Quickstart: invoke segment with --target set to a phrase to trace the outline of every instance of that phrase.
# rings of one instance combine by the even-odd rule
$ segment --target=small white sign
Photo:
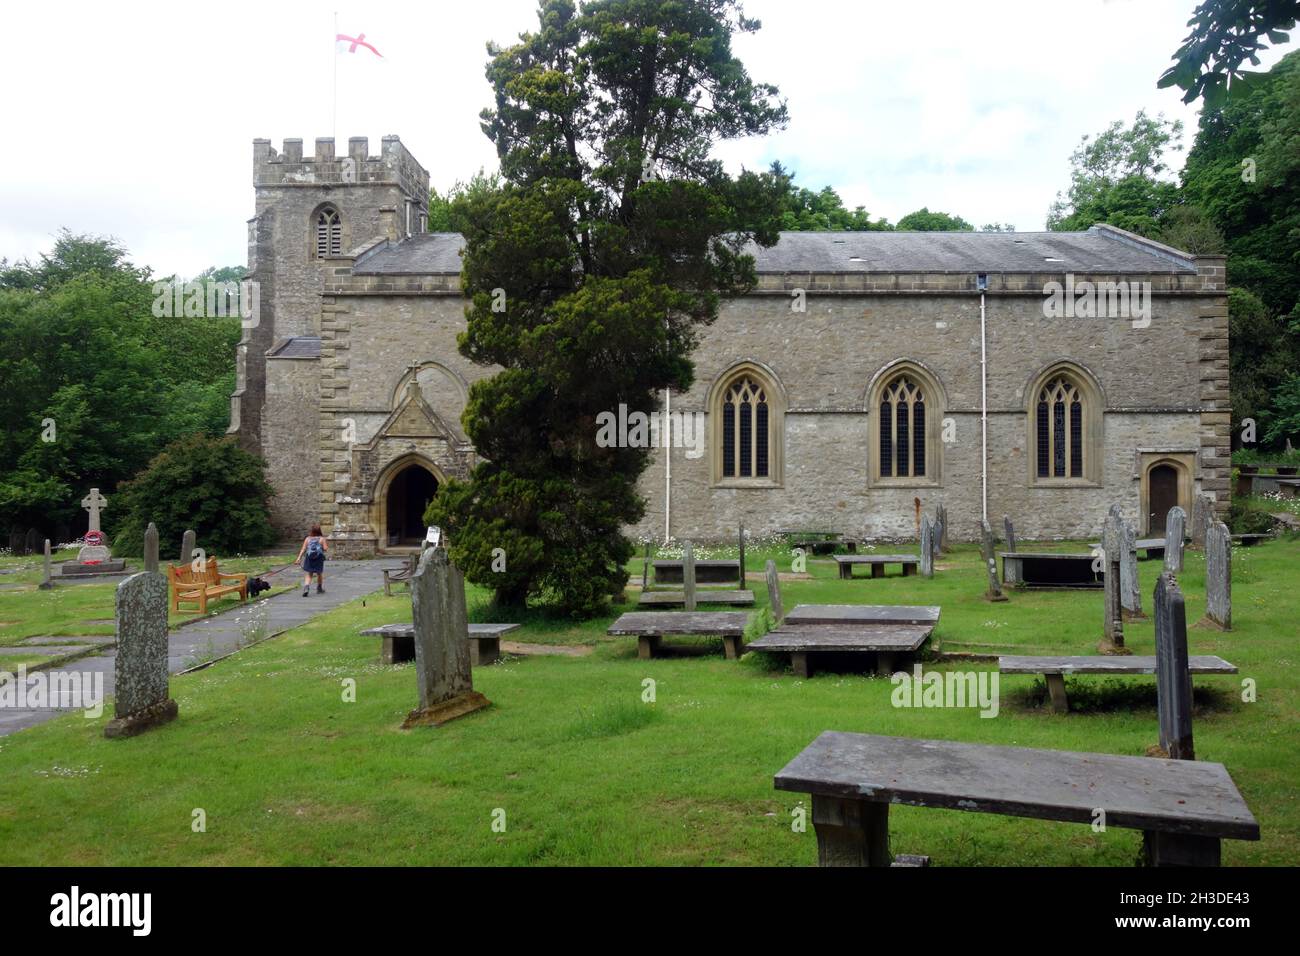
[[[427,530],[426,539],[426,544],[432,547],[436,547],[440,545],[442,537],[441,529],[437,526],[429,526]]]

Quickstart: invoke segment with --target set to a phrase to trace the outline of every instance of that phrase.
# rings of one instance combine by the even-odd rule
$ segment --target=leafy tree
[[[1257,53],[1268,46],[1260,39],[1265,37],[1274,45],[1286,43],[1290,37],[1285,31],[1293,29],[1300,16],[1300,0],[1204,0],[1197,7],[1187,24],[1192,30],[1174,56],[1175,63],[1162,75],[1157,84],[1161,89],[1176,85],[1185,92],[1183,102],[1190,103],[1202,96],[1207,107],[1221,107],[1230,94],[1248,93],[1262,75],[1241,70],[1242,63],[1248,59],[1252,65],[1260,65]]]
[[[919,210],[904,216],[899,220],[895,227],[897,231],[974,231],[974,226],[962,218],[938,211],[930,212],[926,206]]]
[[[497,146],[502,180],[498,188],[471,190],[454,205],[453,216],[467,240],[461,283],[470,301],[459,350],[471,360],[503,369],[472,386],[462,423],[483,458],[466,483],[449,482],[431,505],[426,518],[447,528],[452,555],[471,580],[494,588],[499,601],[516,604],[542,594],[576,615],[591,613],[622,588],[633,547],[621,530],[644,514],[635,483],[649,462],[648,448],[600,447],[596,417],[626,404],[631,411],[654,411],[660,389],[686,390],[694,378],[690,357],[701,326],[715,320],[721,297],[743,293],[757,281],[747,242],[775,243],[785,187],[771,172],[730,176],[710,152],[717,141],[766,133],[786,121],[785,107],[774,87],[754,81],[731,50],[732,37],[759,29],[734,0],[593,0],[579,8],[570,0],[542,0],[538,28],[505,49],[490,45],[487,72],[496,103],[482,114],[482,129]],[[495,548],[505,550],[505,571],[491,559]]]
[[[270,523],[269,504],[274,491],[264,476],[265,461],[239,447],[234,437],[215,438],[194,434],[169,445],[139,475],[118,487],[111,508],[106,514],[112,524],[113,551],[126,555],[141,555],[144,532],[150,520],[156,524],[161,540],[179,542],[186,529],[195,529],[199,543],[210,556],[257,552],[274,544],[275,534]]]
[[[1167,121],[1162,114],[1153,119],[1140,109],[1130,127],[1118,120],[1094,138],[1086,134],[1071,157],[1071,185],[1065,198],[1059,195],[1049,211],[1047,225],[1049,230],[1080,231],[1102,221],[1142,235],[1153,235],[1167,210],[1177,202],[1177,184],[1160,176],[1169,170],[1164,154],[1181,150],[1180,139],[1183,129],[1181,121]]]
[[[1222,233],[1202,208],[1191,205],[1176,205],[1167,210],[1153,236],[1157,241],[1194,255],[1216,255],[1224,253],[1226,241]]]
[[[461,201],[474,192],[491,191],[500,187],[500,177],[481,169],[467,182],[459,180],[444,194],[440,194],[436,189],[431,189],[428,211],[428,231],[433,232],[462,232],[462,226],[455,218],[455,212]]]
[[[769,172],[785,188],[784,209],[781,219],[781,229],[787,231],[886,231],[893,228],[884,218],[873,220],[861,205],[851,211],[846,208],[837,192],[828,186],[819,191],[795,186],[793,174],[788,172],[779,162],[773,162]]]
[[[37,263],[0,264],[0,416],[7,426],[0,436],[0,525],[45,527],[81,521],[80,499],[90,485],[109,492],[143,467],[169,440],[192,432],[223,433],[228,422],[229,396],[234,380],[234,346],[239,336],[239,320],[164,319],[153,315],[154,294],[149,270],[132,265],[117,240],[64,232]]]
[[[992,223],[980,227],[980,232],[1012,233],[1016,232],[1015,226],[1009,223],[1004,224]]]
[[[1269,444],[1280,447],[1288,440],[1292,440],[1293,445],[1300,444],[1300,373],[1291,370],[1273,391],[1271,408],[1264,414],[1264,438]]]
[[[1233,416],[1233,436],[1241,436],[1240,422],[1247,418],[1254,419],[1259,427],[1259,437],[1269,440],[1264,424],[1269,421],[1273,396],[1297,364],[1300,351],[1300,330],[1289,326],[1286,320],[1273,313],[1260,298],[1246,289],[1229,288],[1230,394]]]

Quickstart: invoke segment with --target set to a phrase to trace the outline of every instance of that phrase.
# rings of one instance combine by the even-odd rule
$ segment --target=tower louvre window
[[[315,226],[315,253],[318,258],[337,256],[342,256],[342,229],[341,218],[337,210],[328,206],[321,209],[317,214]]]

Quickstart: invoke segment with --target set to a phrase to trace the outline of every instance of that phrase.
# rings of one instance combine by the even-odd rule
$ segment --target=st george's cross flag
[[[383,59],[382,55],[372,44],[367,41],[364,33],[359,33],[355,37],[336,32],[336,54],[357,53],[363,51],[368,51],[378,58]]]

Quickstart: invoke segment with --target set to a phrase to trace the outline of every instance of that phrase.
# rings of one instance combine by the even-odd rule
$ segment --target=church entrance
[[[389,484],[386,496],[386,547],[419,547],[426,535],[426,526],[423,516],[428,505],[437,493],[438,485],[437,479],[426,469],[416,464],[411,464],[395,475]]]
[[[1166,522],[1169,511],[1179,503],[1179,473],[1173,465],[1162,464],[1151,468],[1148,477],[1148,496],[1149,506],[1148,525],[1149,533],[1153,536],[1161,536],[1165,534]]]

